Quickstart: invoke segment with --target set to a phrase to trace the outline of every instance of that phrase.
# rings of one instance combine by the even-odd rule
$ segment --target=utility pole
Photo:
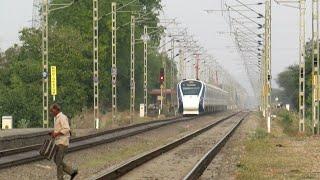
[[[143,38],[144,46],[144,114],[146,117],[148,112],[147,110],[148,104],[147,100],[148,96],[148,30],[147,26],[144,26],[144,40]]]
[[[313,129],[313,133],[315,134],[319,134],[319,113],[318,92],[318,88],[319,84],[318,80],[319,72],[319,63],[318,65],[319,59],[319,34],[318,36],[319,30],[319,23],[318,25],[319,17],[319,6],[318,8],[319,3],[318,0],[312,0],[312,57],[313,61],[312,66],[312,111]]]
[[[133,121],[133,118],[135,110],[134,105],[135,107],[135,16],[132,15],[131,18],[131,53],[131,60],[130,80],[130,97],[131,95],[130,102],[130,113],[131,121]]]
[[[267,73],[266,80],[266,113],[267,123],[268,133],[272,132],[271,131],[271,0],[266,0],[265,3],[265,14],[266,12],[265,19],[265,44],[266,70],[266,75]]]
[[[300,132],[304,132],[305,130],[305,13],[306,9],[305,5],[306,1],[304,0],[300,0],[300,8],[299,6],[300,14],[300,49],[299,47],[300,52],[299,65],[300,69],[299,76],[299,87],[300,85],[299,92],[299,130]]]
[[[112,29],[111,27],[112,33],[112,66],[111,70],[112,80],[111,85],[112,83],[112,122],[114,123],[115,119],[116,121],[117,107],[117,59],[116,55],[117,51],[117,40],[116,31],[117,33],[116,13],[117,9],[116,8],[116,2],[112,2],[111,6],[112,12],[111,11],[112,19]]]
[[[98,59],[98,43],[99,45],[98,36],[98,0],[93,0],[93,68],[94,72],[93,73],[94,93],[94,112],[95,128],[98,129],[99,127],[99,78],[98,74],[99,69],[98,64],[99,66]]]
[[[49,7],[48,0],[43,0],[42,3],[42,55],[43,75],[43,82],[42,80],[43,88],[43,128],[48,128],[49,124],[48,105],[48,21]]]

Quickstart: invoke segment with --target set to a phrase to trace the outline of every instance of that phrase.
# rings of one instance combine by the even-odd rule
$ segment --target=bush
[[[298,128],[297,126],[299,122],[298,123],[298,118],[292,113],[294,112],[282,111],[278,114],[280,122],[280,123],[283,128],[283,132],[287,134],[292,135],[296,133]]]
[[[253,134],[252,133],[251,139],[254,140],[265,139],[268,135],[268,134],[265,129],[261,128],[257,128]]]
[[[30,121],[29,121],[25,119],[20,119],[22,120],[18,121],[17,126],[17,128],[28,128],[30,124]]]

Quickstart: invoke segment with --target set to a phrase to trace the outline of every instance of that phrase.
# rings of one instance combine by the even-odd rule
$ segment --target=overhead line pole
[[[112,21],[112,29],[111,27],[112,33],[112,66],[111,70],[112,80],[111,85],[112,83],[112,122],[114,123],[115,119],[116,121],[117,109],[117,35],[116,37],[117,31],[117,19],[116,14],[117,16],[117,11],[116,6],[117,6],[116,2],[113,2],[111,5],[112,13],[111,11]]]
[[[312,111],[313,129],[313,133],[315,134],[319,134],[319,104],[318,100],[319,100],[318,96],[319,76],[319,22],[318,24],[319,18],[319,1],[317,0],[312,0],[312,61],[313,59],[312,68]]]
[[[147,116],[148,110],[147,112],[148,102],[148,42],[147,38],[148,34],[148,27],[146,26],[144,26],[144,38],[145,38],[143,42],[144,42],[144,116]]]
[[[265,42],[266,50],[265,54],[266,58],[266,71],[267,75],[266,84],[266,111],[267,125],[268,133],[272,132],[271,131],[271,0],[266,0],[265,3],[265,8],[266,13],[265,18]]]
[[[265,67],[265,48],[263,48],[262,51],[262,56],[260,61],[261,61],[260,78],[261,93],[260,96],[260,110],[263,114],[264,117],[265,104],[265,100],[264,102],[265,98],[264,99],[265,95],[265,73],[264,75],[265,69],[264,71]]]
[[[98,0],[93,0],[93,71],[94,93],[94,112],[95,128],[99,129],[99,79],[98,72],[99,74],[98,53],[98,43],[99,45],[98,36]]]
[[[299,39],[300,43],[299,52],[299,132],[304,132],[305,130],[305,31],[306,17],[305,19],[306,13],[306,0],[302,0],[290,1],[286,0],[288,1],[274,1],[285,6],[299,9],[299,16],[300,14],[299,21],[300,30]],[[319,76],[316,76],[316,77],[312,75],[312,86],[315,84],[313,83],[319,81],[315,79]],[[314,27],[318,26],[318,18],[314,19],[314,16],[312,19],[315,25]],[[291,5],[285,4],[281,4],[283,3],[299,3],[298,7]],[[313,15],[318,16],[316,12],[318,11],[316,10],[317,11],[313,11]],[[312,53],[313,62],[314,61],[314,57]],[[318,92],[319,90],[320,89],[315,90]],[[314,102],[314,99],[311,100]],[[314,109],[313,105],[312,108]],[[318,87],[318,85],[315,86]]]
[[[48,60],[49,52],[48,45],[49,41],[48,34],[48,26],[49,28],[48,21],[48,17],[50,12],[57,10],[60,10],[69,7],[75,3],[75,0],[69,3],[59,4],[49,4],[49,0],[42,0],[41,8],[42,12],[42,20],[41,24],[42,30],[42,54],[43,78],[42,85],[43,83],[43,128],[48,128],[49,126],[49,109],[48,105],[49,101],[48,96],[48,79],[49,75],[48,70]],[[50,8],[50,7],[55,7],[51,9]]]
[[[166,87],[166,63],[165,54],[164,56],[166,49],[166,43],[167,45],[165,38],[166,36],[163,37],[163,42],[161,56],[162,66],[164,69],[164,77],[165,77],[162,84],[161,82],[160,85],[160,94],[161,98],[160,101],[160,105],[159,116],[162,112],[163,114],[163,108],[165,93],[164,95],[163,91]]]
[[[49,124],[49,119],[48,110],[49,112],[48,105],[48,100],[49,102],[48,95],[48,21],[49,7],[48,0],[43,0],[42,7],[42,55],[43,75],[43,82],[42,80],[43,88],[43,128],[48,128]]]
[[[305,130],[305,21],[306,1],[304,0],[300,0],[300,8],[299,6],[300,14],[300,49],[299,47],[300,52],[299,65],[300,69],[299,76],[299,87],[300,85],[299,92],[299,130],[300,132],[304,132]]]
[[[173,96],[174,84],[174,66],[175,50],[174,52],[175,44],[175,40],[173,37],[171,43],[171,49],[172,47],[171,53],[170,74],[171,78],[170,85],[170,108],[171,106],[174,111],[174,102],[173,98],[174,94]]]
[[[130,117],[132,122],[135,110],[135,16],[132,15],[131,18],[131,51],[130,56],[131,54],[130,69],[131,67],[130,74],[130,110]]]
[[[179,76],[180,80],[186,79],[185,78],[185,62],[184,57],[185,59],[184,54],[184,50],[180,49],[179,52],[180,56],[179,57],[179,68],[180,66],[179,71]]]

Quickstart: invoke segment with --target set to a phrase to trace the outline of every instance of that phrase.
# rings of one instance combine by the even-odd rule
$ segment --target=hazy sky
[[[196,36],[204,47],[209,50],[210,53],[216,57],[218,61],[238,79],[247,86],[249,85],[247,78],[245,78],[245,73],[242,65],[242,61],[234,48],[229,48],[234,46],[229,35],[219,33],[228,31],[227,23],[219,12],[208,14],[203,11],[205,9],[221,9],[221,0],[164,0],[165,10],[166,14],[171,17],[176,17],[179,21],[183,23],[182,26],[189,27],[189,31]],[[299,17],[299,13],[298,9],[281,6],[273,2],[272,11],[272,70],[273,80],[277,79],[277,74],[284,70],[288,65],[300,62],[299,61]],[[312,5],[308,4],[307,23],[307,40],[311,34],[311,17],[310,13]],[[255,3],[259,1],[247,0],[242,0],[242,2],[249,3]],[[226,0],[230,4],[237,4],[232,0]],[[274,80],[273,82],[273,86],[277,86]]]
[[[233,44],[231,38],[227,35],[222,35],[218,33],[228,31],[227,25],[220,13],[207,14],[202,10],[207,9],[220,9],[220,0],[163,0],[164,9],[167,17],[176,17],[179,22],[184,26],[189,28],[189,32],[195,36],[200,41],[201,45],[205,48],[235,77],[241,82],[248,81],[245,77],[241,59],[234,48],[232,48]],[[299,24],[298,17],[298,9],[284,7],[273,3],[272,15],[272,69],[273,79],[276,79],[278,73],[284,70],[284,68],[293,63],[298,63]],[[18,41],[18,32],[23,27],[31,25],[32,15],[32,0],[0,0],[0,47],[2,51]],[[307,28],[307,38],[311,37],[311,5],[308,3]],[[258,2],[251,0],[243,0],[241,1],[253,3]],[[244,86],[248,86],[248,82],[246,82]],[[228,0],[230,4],[234,1]]]
[[[18,38],[19,34],[18,33],[23,27],[27,26],[31,26],[33,2],[33,0],[0,0],[0,50],[4,50],[13,44],[18,42]]]

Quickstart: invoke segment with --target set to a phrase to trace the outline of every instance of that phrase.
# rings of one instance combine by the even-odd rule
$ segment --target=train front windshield
[[[196,81],[185,81],[181,83],[181,88],[183,95],[199,95],[202,85],[200,82]]]

